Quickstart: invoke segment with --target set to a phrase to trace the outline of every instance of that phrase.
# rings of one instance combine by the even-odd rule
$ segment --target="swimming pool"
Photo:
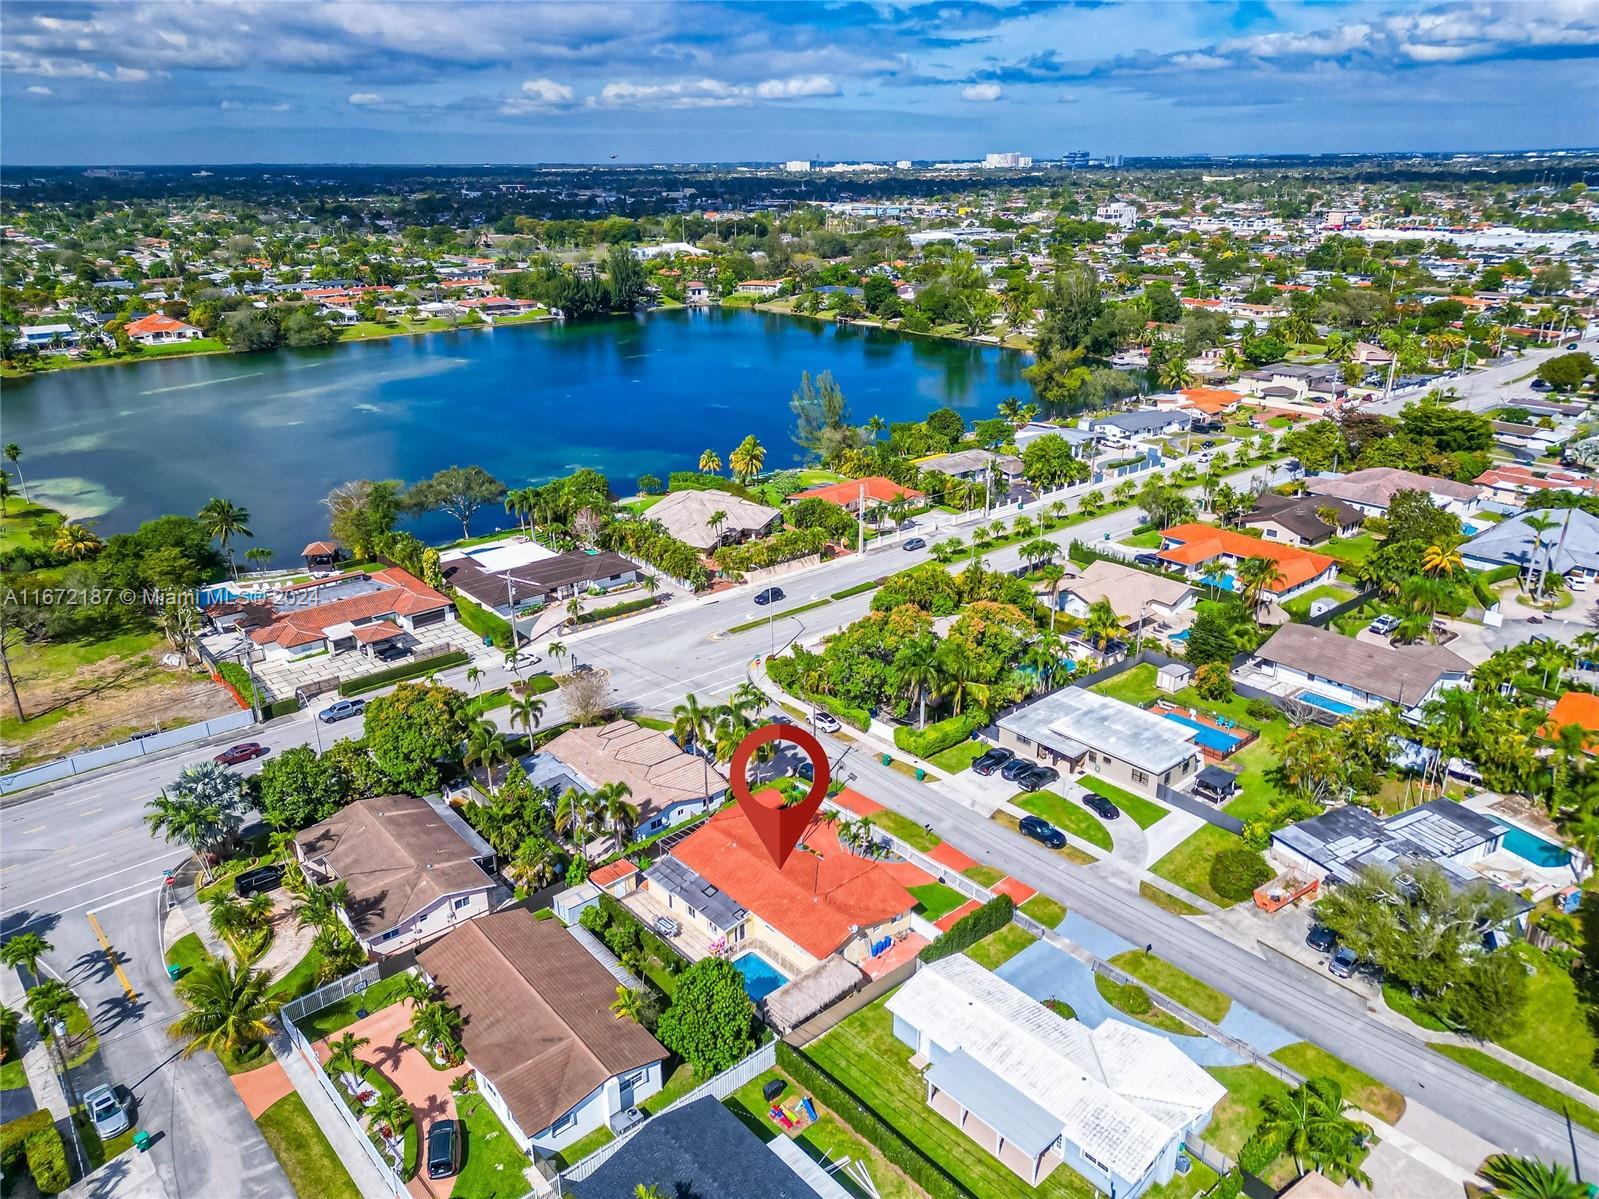
[[[1230,755],[1245,738],[1213,727],[1174,712],[1165,712],[1165,718],[1177,722],[1196,731],[1195,741],[1201,746],[1223,755]]]
[[[1538,866],[1548,868],[1561,868],[1570,863],[1570,852],[1563,847],[1543,839],[1517,826],[1511,825],[1502,840],[1502,848]]]
[[[1348,716],[1358,714],[1360,709],[1345,702],[1308,690],[1299,692],[1296,698],[1307,705],[1338,715]]]
[[[1190,630],[1185,629],[1168,637],[1168,641],[1175,644],[1186,644],[1190,634]]]
[[[758,953],[752,951],[744,954],[733,960],[733,964],[743,977],[745,988],[752,1001],[758,1002],[791,980]]]

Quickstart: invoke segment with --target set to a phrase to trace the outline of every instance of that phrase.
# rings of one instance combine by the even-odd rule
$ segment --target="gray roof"
[[[1109,697],[1078,687],[1068,687],[1008,713],[997,722],[1000,728],[1076,759],[1091,748],[1156,775],[1192,759],[1198,752],[1194,744],[1195,730],[1176,722]]]
[[[1169,409],[1168,411],[1134,411],[1096,419],[1092,423],[1095,428],[1108,426],[1133,434],[1157,431],[1173,426],[1185,428],[1193,423],[1193,414]]]
[[[1435,478],[1396,468],[1378,467],[1355,471],[1336,478],[1313,476],[1306,478],[1306,489],[1313,495],[1323,495],[1378,507],[1388,507],[1396,493],[1405,490],[1423,491],[1434,497],[1465,501],[1473,499],[1480,495],[1480,487],[1451,480]]]
[[[1581,509],[1572,508],[1563,513],[1550,511],[1541,514],[1559,522],[1559,526],[1543,533],[1543,550],[1537,550],[1538,532],[1528,525],[1529,518],[1540,513],[1526,513],[1493,526],[1471,538],[1462,548],[1463,555],[1474,560],[1529,568],[1535,565],[1542,570],[1546,565],[1562,575],[1573,570],[1599,571],[1599,519]]]
[[[739,925],[747,915],[747,910],[734,899],[674,857],[666,856],[644,873],[651,884],[674,895],[703,916],[720,930],[729,931]]]
[[[1243,524],[1274,522],[1283,526],[1304,540],[1315,543],[1330,537],[1336,530],[1317,515],[1317,509],[1331,508],[1336,512],[1340,527],[1362,523],[1365,514],[1339,499],[1323,496],[1283,496],[1267,491],[1258,496],[1252,510],[1240,519]]]
[[[992,461],[995,473],[1010,476],[1021,475],[1023,468],[1023,462],[1015,456],[995,454],[987,450],[972,449],[952,452],[921,461],[917,464],[920,469],[955,475],[983,472]]]
[[[1465,659],[1442,647],[1421,644],[1393,647],[1359,641],[1326,629],[1292,623],[1281,626],[1255,653],[1255,657],[1356,689],[1407,708],[1415,707],[1446,674],[1466,676],[1472,667]]]
[[[1272,837],[1324,867],[1336,879],[1349,881],[1365,866],[1392,867],[1404,861],[1430,861],[1438,864],[1460,883],[1475,881],[1477,877],[1457,866],[1451,859],[1501,838],[1508,828],[1487,816],[1448,799],[1438,799],[1384,819],[1359,806],[1348,806],[1334,809],[1275,831]]]
[[[1061,1135],[1062,1121],[963,1051],[959,1050],[935,1062],[923,1075],[927,1082],[950,1095],[965,1108],[1001,1134],[1015,1147],[1028,1156],[1038,1156]]]
[[[673,536],[698,549],[709,550],[718,545],[722,537],[732,534],[746,536],[764,533],[780,515],[778,509],[753,502],[725,492],[687,490],[670,493],[652,505],[644,514],[646,519],[658,522]],[[720,511],[726,519],[714,531],[709,523],[712,516]]]

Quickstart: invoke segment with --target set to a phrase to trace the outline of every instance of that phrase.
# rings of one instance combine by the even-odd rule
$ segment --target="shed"
[[[564,924],[571,925],[576,924],[582,912],[598,903],[599,889],[592,882],[586,881],[557,893],[551,900],[551,908]]]
[[[1174,693],[1181,690],[1190,684],[1194,673],[1192,667],[1184,663],[1173,662],[1158,668],[1155,685],[1163,692]]]
[[[1206,765],[1195,778],[1194,791],[1198,797],[1218,804],[1228,801],[1237,790],[1236,776],[1218,765]]]

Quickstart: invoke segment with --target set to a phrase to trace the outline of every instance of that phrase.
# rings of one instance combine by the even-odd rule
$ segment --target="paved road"
[[[1452,387],[1465,401],[1463,406],[1473,411],[1482,412],[1505,405],[1513,398],[1526,398],[1539,396],[1528,385],[1532,374],[1543,361],[1565,351],[1563,342],[1560,347],[1529,351],[1521,357],[1503,364],[1472,371],[1444,382],[1443,387]],[[1407,404],[1419,399],[1429,389],[1424,387],[1363,405],[1361,410],[1394,416]],[[1568,340],[1577,340],[1575,334]]]

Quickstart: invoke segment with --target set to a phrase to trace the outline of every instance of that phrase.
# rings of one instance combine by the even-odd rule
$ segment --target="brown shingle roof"
[[[539,921],[526,909],[514,909],[463,924],[417,955],[418,964],[443,988],[445,1002],[459,1009],[463,1018],[462,1044],[472,1065],[490,1078],[523,1132],[531,1136],[545,1129],[612,1077],[663,1060],[668,1052],[638,1024],[612,1015],[609,1006],[618,992],[616,979],[555,921]]]
[[[663,733],[643,728],[629,720],[617,720],[601,726],[571,728],[545,745],[545,751],[597,786],[613,782],[625,782],[631,793],[628,799],[645,819],[685,800],[700,801],[726,791],[726,778],[713,766],[682,750]]]
[[[1418,703],[1443,675],[1452,673],[1466,676],[1471,668],[1467,661],[1443,647],[1427,645],[1385,646],[1352,639],[1332,631],[1301,624],[1284,624],[1255,653],[1262,659],[1355,688],[1408,708]]]

